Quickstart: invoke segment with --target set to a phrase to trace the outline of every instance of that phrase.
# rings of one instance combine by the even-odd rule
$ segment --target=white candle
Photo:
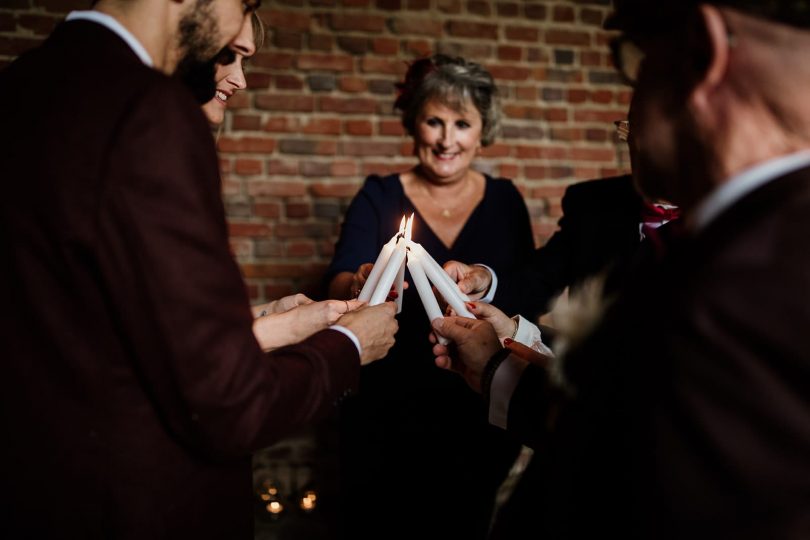
[[[425,310],[430,321],[443,317],[443,315],[421,264],[419,255],[412,250],[408,255],[407,265],[414,285],[416,288]],[[449,342],[446,338],[437,335],[439,342],[446,346]]]
[[[403,215],[400,225],[398,233],[393,236],[382,248],[362,289],[357,300],[366,301],[370,300],[376,288],[379,278],[385,269],[389,259],[395,248],[398,241],[404,234],[406,222],[406,217]]]
[[[359,295],[357,300],[366,301],[370,300],[375,290],[380,277],[386,267],[391,255],[394,251],[397,241],[397,234],[390,241],[383,246]]]
[[[412,242],[410,244],[412,251],[418,254],[424,270],[427,276],[442,296],[454,310],[459,317],[476,318],[466,307],[464,298],[468,298],[459,289],[450,277],[438,264],[420,244]]]
[[[405,241],[400,241],[392,253],[384,270],[380,276],[373,293],[369,301],[369,305],[372,306],[383,303],[389,295],[391,288],[398,273],[405,260],[406,256]]]
[[[401,264],[395,280],[395,289],[397,293],[396,302],[397,307],[396,312],[397,314],[401,313],[402,309],[405,270],[406,264],[404,259]]]
[[[436,272],[448,285],[456,294],[461,302],[467,302],[470,300],[468,296],[461,291],[457,284],[443,268],[442,266],[437,263],[427,251],[425,251],[428,259],[428,263],[434,268]]]

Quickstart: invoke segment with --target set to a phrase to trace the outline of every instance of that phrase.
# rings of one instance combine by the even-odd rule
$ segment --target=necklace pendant
[[[445,218],[449,218],[451,214],[449,210],[445,208],[445,209],[442,210],[441,215]]]

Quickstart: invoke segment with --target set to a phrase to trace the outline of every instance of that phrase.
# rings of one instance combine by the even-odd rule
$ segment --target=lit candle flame
[[[406,227],[406,217],[407,216],[403,215],[399,228],[399,233],[401,236],[404,232]]]
[[[412,230],[414,214],[412,213],[405,226],[405,240],[410,243],[412,236]]]

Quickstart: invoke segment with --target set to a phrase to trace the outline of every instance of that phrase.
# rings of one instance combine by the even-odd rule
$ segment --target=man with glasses
[[[341,317],[340,326],[324,330],[291,347],[264,354],[252,333],[252,318],[245,287],[229,249],[216,155],[208,124],[188,90],[169,74],[207,62],[234,37],[258,0],[100,0],[92,11],[72,12],[45,42],[0,72],[0,183],[0,245],[5,258],[0,271],[2,373],[0,393],[0,478],[0,538],[143,539],[252,539],[253,511],[250,452],[269,445],[310,419],[326,414],[358,384],[360,366],[386,355],[396,329],[393,303],[361,309]]]
[[[614,48],[615,64],[635,87],[630,116],[642,188],[682,207],[684,232],[658,265],[638,278],[607,311],[588,336],[575,343],[550,372],[502,350],[485,322],[454,318],[437,321],[433,328],[455,341],[456,353],[436,345],[437,365],[458,369],[490,401],[509,395],[507,428],[542,450],[545,473],[535,512],[538,532],[552,538],[810,538],[810,323],[810,253],[803,249],[810,226],[810,104],[805,93],[810,84],[810,8],[806,2],[734,0],[618,0],[608,26],[622,33]],[[504,389],[502,373],[520,374],[517,384]]]

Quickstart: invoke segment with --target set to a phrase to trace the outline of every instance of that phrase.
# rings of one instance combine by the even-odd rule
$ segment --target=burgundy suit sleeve
[[[230,253],[215,152],[210,134],[201,113],[174,83],[156,85],[134,105],[112,140],[98,222],[97,255],[100,277],[107,289],[110,316],[128,349],[129,359],[143,389],[172,434],[179,441],[216,455],[240,455],[271,443],[300,424],[327,411],[339,398],[357,385],[360,361],[351,339],[334,330],[321,331],[300,344],[267,355],[261,351],[253,335],[248,300],[240,272]]]

